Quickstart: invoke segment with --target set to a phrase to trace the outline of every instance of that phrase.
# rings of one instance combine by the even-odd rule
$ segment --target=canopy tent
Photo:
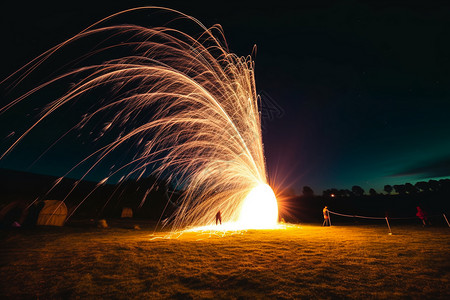
[[[64,202],[57,200],[45,200],[44,202],[45,204],[41,211],[40,210],[39,216],[37,221],[37,225],[56,226],[63,226],[65,222],[67,215],[67,208]]]
[[[132,209],[128,207],[125,207],[122,209],[121,218],[131,218],[133,217],[133,213]]]

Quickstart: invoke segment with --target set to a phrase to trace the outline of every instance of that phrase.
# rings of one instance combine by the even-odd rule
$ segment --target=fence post
[[[330,228],[331,226],[331,222],[330,213],[328,209],[327,211],[329,224]]]
[[[389,224],[387,216],[386,215],[385,220],[386,220],[389,231],[389,233],[387,234],[392,235],[392,230],[391,232],[390,224]]]

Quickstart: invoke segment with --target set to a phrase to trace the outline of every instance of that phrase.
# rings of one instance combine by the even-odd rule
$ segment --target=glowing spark
[[[159,178],[173,178],[183,191],[180,203],[172,217],[167,220],[176,229],[187,227],[211,225],[220,209],[224,223],[233,224],[234,228],[271,228],[277,224],[278,212],[277,203],[272,189],[268,186],[262,139],[260,113],[254,78],[254,66],[250,57],[239,57],[229,51],[220,25],[208,28],[192,17],[170,9],[164,10],[190,21],[203,32],[199,37],[193,37],[177,29],[164,27],[149,28],[133,25],[98,26],[118,15],[138,10],[162,8],[146,7],[120,12],[96,23],[77,35],[47,51],[20,70],[16,83],[20,81],[56,52],[68,47],[76,40],[98,36],[103,42],[92,52],[77,61],[78,67],[86,56],[92,59],[97,55],[117,48],[122,56],[97,64],[83,66],[63,74],[50,81],[39,86],[0,109],[0,114],[41,89],[74,76],[76,81],[64,95],[46,105],[35,123],[21,135],[0,156],[0,160],[41,122],[67,103],[77,103],[81,97],[109,86],[112,95],[93,103],[89,110],[84,112],[79,123],[74,128],[87,128],[94,140],[107,141],[94,152],[72,168],[67,174],[86,165],[91,158],[98,158],[84,172],[80,182],[95,168],[106,161],[112,154],[133,148],[136,154],[132,160],[116,166],[99,185],[105,183],[107,179],[131,169],[121,181],[132,176],[142,177],[148,168]],[[107,139],[111,132],[117,135],[113,142]],[[107,119],[99,126],[91,124],[100,119]],[[121,43],[113,42],[120,36],[125,42]],[[111,40],[104,38],[105,34],[110,36]]]

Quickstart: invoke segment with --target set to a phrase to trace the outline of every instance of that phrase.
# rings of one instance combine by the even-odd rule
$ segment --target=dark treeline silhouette
[[[32,203],[35,199],[42,200],[64,200],[68,208],[70,215],[79,204],[73,215],[73,218],[110,218],[119,217],[124,207],[132,208],[134,217],[156,220],[169,216],[175,208],[178,194],[169,188],[164,180],[157,180],[152,176],[136,180],[128,180],[118,184],[106,184],[100,185],[96,182],[84,181],[79,182],[77,188],[67,196],[78,180],[67,178],[63,178],[56,187],[49,194],[48,192],[58,179],[57,177],[10,170],[0,169],[0,208],[14,201],[18,201],[28,204]],[[82,200],[83,204],[79,205]]]
[[[441,214],[448,212],[450,207],[450,179],[443,179],[439,180],[420,181],[415,184],[407,183],[400,185],[384,185],[384,193],[377,193],[372,187],[367,193],[359,186],[354,186],[350,189],[340,189],[332,188],[323,191],[322,195],[316,195],[312,189],[307,186],[303,187],[301,195],[287,197],[284,210],[282,210],[283,217],[286,221],[297,222],[318,222],[322,221],[322,209],[326,204],[329,210],[345,214],[354,215],[359,215],[372,217],[405,218],[411,218],[413,219],[403,221],[417,223],[421,222],[415,217],[417,205],[421,207],[430,215],[437,219],[439,224],[445,222]],[[332,216],[337,222],[369,222],[354,218],[347,218]]]
[[[106,184],[100,185],[96,182],[81,181],[76,189],[66,198],[69,192],[77,181],[69,178],[62,179],[56,188],[46,194],[58,179],[57,177],[10,170],[0,169],[0,209],[13,201],[19,201],[30,204],[37,198],[41,200],[64,200],[70,213],[85,199],[73,215],[72,219],[99,218],[115,218],[120,217],[123,207],[132,208],[134,217],[156,220],[163,219],[171,215],[177,205],[180,192],[167,185],[166,180],[158,180],[151,176],[137,180],[130,180],[117,184]],[[288,188],[284,194],[279,217],[289,222],[316,222],[323,223],[322,210],[325,205],[332,211],[346,214],[381,217],[387,216],[391,218],[400,217],[413,217],[412,222],[420,222],[415,219],[416,207],[420,206],[430,215],[441,215],[449,211],[450,205],[450,179],[417,182],[416,184],[390,185],[384,186],[384,193],[378,193],[372,188],[367,193],[359,186],[354,186],[350,189],[327,189],[320,195],[315,194],[311,187],[304,186],[300,196],[295,195],[294,190]],[[353,222],[358,220],[339,218],[332,215],[331,219],[340,222]]]

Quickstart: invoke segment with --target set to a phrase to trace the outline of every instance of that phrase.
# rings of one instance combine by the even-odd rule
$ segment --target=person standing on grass
[[[425,226],[427,225],[427,213],[418,206],[416,207],[417,211],[416,215],[422,222],[424,227]]]
[[[216,225],[217,225],[219,221],[221,226],[222,225],[222,221],[221,214],[220,210],[219,210],[216,215]]]
[[[325,206],[323,210],[323,217],[324,219],[323,226],[331,226],[329,215],[329,212],[327,206]]]

